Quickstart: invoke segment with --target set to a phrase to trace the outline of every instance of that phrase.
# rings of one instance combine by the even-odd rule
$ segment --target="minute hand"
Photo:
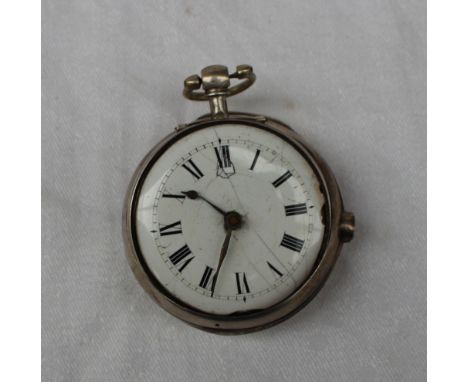
[[[224,216],[226,215],[226,212],[199,194],[197,191],[193,190],[188,190],[190,191],[182,191],[182,194],[186,195],[188,198],[193,200],[200,199],[204,201],[213,207],[213,208]]]
[[[228,249],[231,236],[232,232],[232,228],[228,228],[227,231],[225,239],[221,250],[217,268],[215,273],[213,277],[213,279],[211,291],[211,296],[213,296],[216,284],[220,269],[226,256]]]

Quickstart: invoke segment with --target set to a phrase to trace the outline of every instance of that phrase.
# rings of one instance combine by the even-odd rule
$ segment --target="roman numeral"
[[[229,146],[227,145],[222,145],[221,148],[221,155],[217,147],[214,148],[217,158],[219,167],[221,168],[225,168],[233,166],[230,157]]]
[[[250,170],[253,170],[256,164],[256,163],[261,151],[258,148],[257,150],[252,163],[250,167]]]
[[[208,285],[213,274],[214,269],[208,266],[206,266],[205,270],[199,284],[199,286],[203,288],[208,289]]]
[[[305,203],[299,203],[301,204],[289,205],[285,206],[285,212],[286,216],[296,215],[303,214],[307,213],[307,207]]]
[[[272,183],[275,188],[279,187],[282,184],[292,176],[291,172],[288,170],[281,176],[273,182]]]
[[[294,237],[285,233],[284,234],[284,235],[280,245],[291,250],[298,252],[300,252],[303,246],[304,242],[303,240]]]
[[[185,268],[194,258],[195,257],[188,258],[191,253],[191,251],[187,245],[185,245],[168,257],[174,266],[176,266],[180,263],[183,262],[181,267],[179,268],[179,272],[182,272]]]
[[[177,221],[177,222],[167,225],[160,227],[160,235],[163,236],[168,235],[181,234],[182,232],[181,221]]]
[[[163,198],[167,198],[184,199],[185,197],[185,195],[179,194],[181,195],[177,194],[163,194],[162,196]]]
[[[250,289],[248,284],[247,282],[247,278],[245,273],[236,272],[235,275],[237,290],[238,294],[243,294],[250,293]]]
[[[190,258],[185,261],[179,269],[179,272],[182,272],[187,266],[195,257],[194,256]]]
[[[195,164],[192,160],[193,159],[189,159],[189,160],[181,166],[184,168],[198,180],[199,179],[205,175],[202,172]]]
[[[283,273],[281,272],[269,262],[267,260],[267,263],[270,269],[276,274],[280,277],[284,276],[283,275]]]

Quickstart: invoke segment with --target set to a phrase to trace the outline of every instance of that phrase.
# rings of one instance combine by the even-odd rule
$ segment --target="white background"
[[[43,8],[43,200],[42,327],[44,380],[248,380],[417,381],[425,379],[425,296],[426,292],[425,161],[425,2],[418,1],[216,2],[161,2],[45,1]],[[339,180],[347,208],[357,214],[357,237],[344,251],[330,280],[315,301],[294,318],[268,331],[241,337],[220,337],[193,330],[158,308],[137,284],[126,263],[120,236],[120,214],[125,189],[138,160],[177,123],[188,121],[206,111],[206,105],[189,103],[180,97],[182,79],[211,63],[252,64],[259,78],[253,89],[229,101],[232,109],[268,114],[288,122],[327,159]]]

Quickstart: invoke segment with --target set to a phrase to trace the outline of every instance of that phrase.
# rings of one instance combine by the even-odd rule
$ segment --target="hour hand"
[[[226,212],[199,194],[197,191],[193,190],[188,190],[190,191],[182,191],[182,194],[186,195],[188,198],[193,200],[200,199],[204,201],[213,207],[213,208],[224,216],[226,215]]]

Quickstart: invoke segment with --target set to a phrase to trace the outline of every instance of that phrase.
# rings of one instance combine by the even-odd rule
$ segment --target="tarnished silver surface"
[[[228,113],[226,106],[226,97],[236,94],[250,86],[255,78],[252,67],[247,65],[238,66],[235,76],[248,79],[244,86],[231,88],[227,67],[216,65],[203,69],[201,80],[193,75],[184,81],[184,95],[190,99],[210,101],[211,114],[201,117],[195,121],[186,125],[170,134],[151,150],[139,165],[133,177],[127,194],[123,217],[123,232],[127,255],[131,268],[142,286],[162,307],[175,316],[198,328],[221,334],[238,334],[262,329],[281,322],[299,310],[318,293],[331,271],[338,257],[343,242],[351,241],[354,231],[354,214],[344,211],[341,195],[338,186],[330,169],[314,150],[304,143],[302,138],[288,126],[281,122],[264,116],[239,113]],[[147,267],[138,245],[135,228],[135,212],[140,189],[149,170],[163,153],[175,142],[195,131],[221,124],[240,124],[269,131],[281,137],[296,148],[303,156],[317,175],[326,198],[326,202],[321,215],[325,224],[325,233],[318,259],[307,280],[289,297],[277,304],[268,308],[249,313],[226,315],[215,315],[199,311],[179,301],[162,286]],[[205,93],[193,93],[202,85]]]

